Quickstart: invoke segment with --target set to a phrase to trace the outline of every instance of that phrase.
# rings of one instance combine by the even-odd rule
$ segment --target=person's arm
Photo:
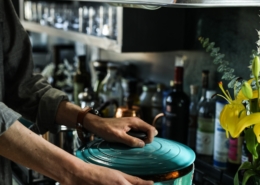
[[[84,118],[83,125],[87,130],[99,136],[108,141],[118,142],[126,144],[133,147],[143,147],[146,143],[150,143],[157,134],[157,130],[149,124],[136,117],[111,118],[101,118],[92,114],[88,113]],[[66,101],[62,101],[60,104],[57,112],[56,121],[59,124],[63,124],[70,127],[75,128],[78,114],[82,109],[78,106]],[[147,133],[147,139],[144,141],[141,140],[128,135],[127,132],[131,130],[131,129],[141,131]]]
[[[80,159],[55,146],[25,127],[17,120],[11,127],[0,136],[0,155],[1,155],[13,161],[30,168],[61,183],[61,185],[81,185],[85,184],[92,185],[129,185],[133,184],[140,185],[151,185],[154,183],[150,181],[145,181],[139,178],[125,174],[119,171],[95,165],[86,163]]]

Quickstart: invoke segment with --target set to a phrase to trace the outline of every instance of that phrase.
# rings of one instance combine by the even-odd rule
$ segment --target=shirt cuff
[[[0,135],[1,135],[7,130],[8,130],[11,125],[22,116],[16,112],[5,105],[4,103],[0,102]]]
[[[62,91],[58,90],[54,88],[51,88],[45,93],[41,99],[39,106],[36,123],[29,128],[36,133],[41,134],[43,134],[49,131],[53,133],[57,133],[59,131],[60,125],[56,124],[55,120],[58,108],[61,101],[68,101],[68,96]]]

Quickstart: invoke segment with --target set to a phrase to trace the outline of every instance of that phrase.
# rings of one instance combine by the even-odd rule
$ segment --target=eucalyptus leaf
[[[237,85],[236,84],[239,84],[238,86],[241,86],[241,83],[237,81],[238,77],[235,77],[235,78],[231,79],[231,81],[228,83],[228,86],[229,88],[234,88],[235,86],[236,85],[236,88],[237,88]],[[239,83],[240,83],[240,84]]]
[[[218,72],[223,72],[224,71],[224,67],[226,66],[220,65],[217,69]]]
[[[212,42],[207,46],[206,51],[206,52],[210,52],[212,49],[212,47],[213,49],[215,44],[216,43]]]
[[[202,47],[203,45],[203,48],[207,47],[209,40],[207,37],[203,42]]]

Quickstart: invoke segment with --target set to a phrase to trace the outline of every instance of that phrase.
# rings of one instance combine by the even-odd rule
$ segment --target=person
[[[21,24],[12,4],[11,0],[0,0],[0,106],[0,185],[11,185],[12,171],[11,173],[10,160],[18,163],[34,170],[57,181],[62,185],[82,185],[86,184],[91,185],[149,185],[154,183],[151,181],[146,181],[134,176],[123,173],[119,171],[92,164],[88,164],[47,141],[39,135],[47,131],[56,132],[57,126],[62,124],[75,129],[78,116],[82,116],[82,124],[85,129],[111,142],[120,142],[133,147],[143,147],[146,143],[150,143],[157,133],[156,129],[152,126],[138,118],[129,117],[121,118],[102,118],[84,111],[80,107],[69,102],[65,93],[51,87],[41,75],[37,74],[33,74],[33,65],[31,47],[30,41],[27,33]],[[126,133],[131,129],[145,131],[149,137],[144,141],[130,136]],[[33,122],[34,125],[30,130],[19,121],[21,116]]]

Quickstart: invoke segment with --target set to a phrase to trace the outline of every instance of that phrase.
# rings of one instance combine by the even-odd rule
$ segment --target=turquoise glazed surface
[[[163,174],[183,169],[189,166],[193,163],[195,159],[195,155],[194,151],[185,145],[174,141],[161,138],[155,137],[152,143],[148,144],[142,148],[132,148],[122,144],[118,143],[113,143],[107,142],[103,140],[96,140],[90,143],[86,146],[81,148],[76,152],[76,156],[86,162],[103,166],[110,168],[116,169],[129,174],[134,175],[141,176]],[[179,181],[176,179],[174,185]],[[185,175],[188,176],[189,174]]]
[[[193,170],[189,173],[183,176],[176,179],[167,181],[159,182],[154,183],[154,185],[192,185],[193,176],[194,172],[194,167]]]

